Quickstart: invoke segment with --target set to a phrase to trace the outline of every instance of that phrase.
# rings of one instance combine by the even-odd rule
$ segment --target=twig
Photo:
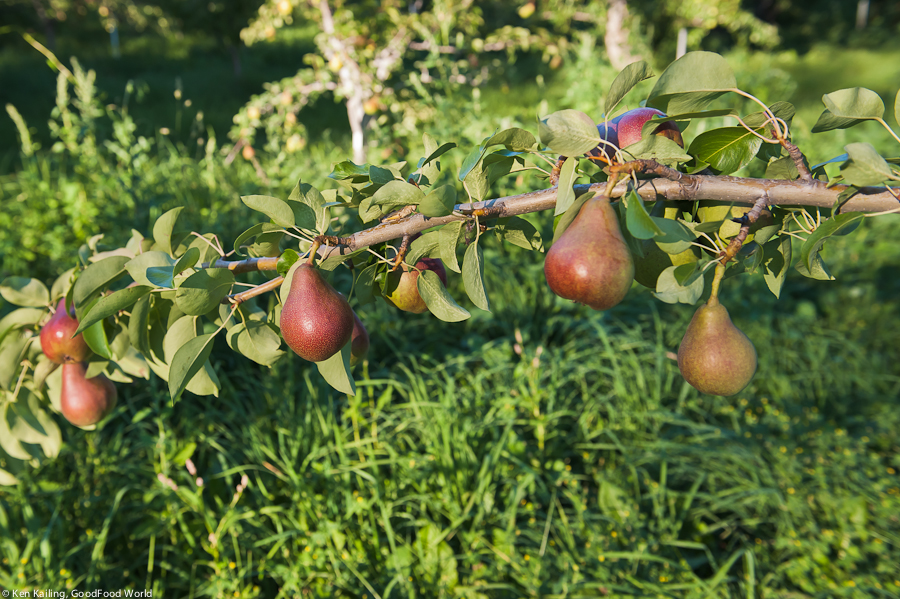
[[[741,222],[741,228],[738,234],[733,238],[724,251],[720,253],[719,261],[722,266],[735,257],[740,250],[749,233],[750,227],[759,217],[766,206],[767,199],[763,194],[756,202],[751,210],[745,214],[739,219],[732,219]]]
[[[272,271],[277,270],[277,265],[278,257],[259,257],[257,258],[250,258],[238,261],[229,261],[222,259],[217,259],[216,261],[202,264],[199,268],[222,268],[230,270],[236,274],[261,271]]]
[[[395,271],[399,268],[405,257],[408,250],[411,238],[411,235],[407,234],[403,236],[400,246],[394,259],[393,265],[390,270],[391,272]]]
[[[267,282],[257,286],[252,289],[239,293],[227,296],[220,302],[224,304],[239,304],[264,293],[278,289],[284,281],[284,276],[279,276]]]
[[[806,164],[804,155],[800,149],[794,144],[789,141],[786,138],[781,140],[781,145],[787,150],[797,169],[801,180],[806,181],[812,181],[813,179],[812,175]]]

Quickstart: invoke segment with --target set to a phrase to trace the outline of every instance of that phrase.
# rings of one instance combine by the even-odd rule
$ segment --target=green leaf
[[[575,199],[575,192],[573,186],[577,176],[575,170],[578,162],[576,158],[572,157],[568,157],[561,168],[557,191],[557,199],[554,211],[554,217],[566,212],[571,206]]]
[[[585,203],[594,197],[594,192],[588,191],[578,196],[566,212],[557,218],[554,225],[554,236],[551,245],[556,242],[579,213]]]
[[[82,306],[94,293],[113,281],[123,274],[125,265],[130,262],[130,258],[123,256],[112,256],[89,265],[79,276],[75,283],[73,290],[73,298],[76,306]]]
[[[150,293],[151,288],[146,286],[135,286],[126,288],[106,296],[101,297],[98,301],[94,303],[88,312],[84,314],[75,333],[77,335],[95,323],[104,319],[132,305],[140,298]]]
[[[404,259],[407,264],[414,265],[423,257],[439,257],[439,250],[440,230],[426,233],[415,240],[410,244],[408,252]]]
[[[623,152],[635,159],[652,159],[663,164],[674,166],[679,163],[688,162],[694,158],[687,153],[678,143],[664,136],[658,135],[649,135],[637,142],[623,149]]]
[[[794,180],[799,177],[799,172],[792,158],[787,156],[768,162],[765,174],[765,178],[770,179],[777,179]]]
[[[887,162],[878,153],[872,145],[866,142],[848,144],[845,149],[849,158],[841,167],[841,173],[847,183],[855,187],[864,187],[878,185],[887,180],[895,178]]]
[[[688,53],[669,65],[659,78],[649,95],[646,103],[648,107],[656,108],[668,114],[686,113],[704,109],[710,102],[738,86],[731,68],[723,57],[715,53],[698,51]]]
[[[145,296],[138,299],[132,308],[128,331],[131,344],[134,347],[145,357],[150,358],[151,356],[149,337],[150,296]]]
[[[508,149],[512,151],[527,151],[533,149],[537,142],[533,134],[526,130],[519,128],[509,128],[494,135],[483,145],[486,148],[496,145],[503,145]]]
[[[174,356],[170,361],[169,376],[169,392],[173,402],[178,400],[191,380],[203,367],[212,352],[214,334],[207,334],[195,337],[182,345],[176,352]]]
[[[379,206],[384,210],[388,211],[409,205],[418,205],[425,197],[423,192],[415,186],[404,181],[398,181],[394,180],[384,185],[376,192],[372,198],[372,204]]]
[[[194,273],[181,282],[176,292],[175,303],[185,314],[194,315],[200,315],[205,314],[216,308],[223,298],[228,295],[235,281],[234,274],[228,269],[205,269]]]
[[[46,309],[30,308],[21,308],[13,311],[4,316],[0,321],[0,344],[6,335],[11,332],[20,328],[37,324],[43,317],[47,313]]]
[[[494,230],[498,237],[502,240],[522,248],[530,250],[543,251],[543,244],[540,233],[537,230],[530,222],[520,217],[515,216],[508,219],[502,219],[506,222],[499,222]]]
[[[439,237],[440,257],[444,265],[451,270],[460,274],[461,270],[458,262],[456,249],[458,245],[465,223],[464,221],[456,221],[447,224],[439,230]]]
[[[47,306],[50,302],[50,292],[42,282],[36,279],[15,276],[13,277],[7,277],[0,286],[0,295],[7,301],[12,304],[25,307],[40,307]]]
[[[837,118],[859,119],[863,120],[872,119],[879,119],[883,117],[885,108],[882,100],[876,92],[865,88],[858,87],[839,90],[822,96],[822,100],[829,112]]]
[[[240,234],[234,241],[233,249],[237,255],[248,255],[242,251],[241,248],[248,245],[246,242],[259,236],[265,233],[279,231],[283,231],[282,227],[278,225],[270,223],[257,223]],[[308,209],[307,205],[299,204],[301,205]],[[311,228],[314,228],[314,222]]]
[[[654,221],[647,212],[642,197],[633,190],[631,190],[627,197],[626,225],[632,236],[638,239],[650,239],[663,234],[662,230]]]
[[[170,210],[159,217],[154,224],[153,229],[153,237],[157,245],[167,254],[173,255],[173,235],[176,224],[183,207],[178,207]]]
[[[453,212],[457,199],[457,191],[455,187],[451,185],[444,185],[434,189],[420,201],[418,208],[419,212],[428,217],[438,217],[447,215]]]
[[[93,352],[106,360],[111,360],[113,356],[102,319],[83,330],[82,335],[86,343]]]
[[[19,480],[13,475],[6,470],[0,469],[0,486],[12,486],[18,484]]]
[[[690,154],[705,162],[724,175],[732,173],[747,165],[755,156],[760,147],[762,140],[742,127],[725,127],[704,132],[697,136],[690,145]]]
[[[579,111],[569,109],[556,112],[539,121],[539,131],[541,142],[553,151],[567,157],[575,157],[586,153],[595,148],[600,142],[600,136],[596,125],[591,117]]]
[[[228,344],[233,350],[258,363],[265,366],[271,366],[286,353],[280,349],[282,338],[264,321],[251,319],[233,326],[228,332],[226,339]]]
[[[670,304],[681,303],[692,305],[702,296],[704,288],[704,277],[700,276],[696,277],[689,285],[684,286],[679,283],[675,272],[680,266],[670,266],[663,271],[657,280],[656,292],[652,294],[662,301]],[[695,265],[681,265],[693,267]]]
[[[176,262],[173,258],[164,252],[160,251],[149,251],[141,254],[132,259],[125,264],[125,269],[134,281],[140,285],[155,286],[148,276],[150,269],[171,269]],[[158,274],[158,270],[152,271]]]
[[[900,126],[900,92],[899,90],[895,98],[894,109],[894,114],[895,122]]]
[[[269,217],[275,224],[285,228],[289,228],[295,226],[294,213],[288,203],[278,198],[261,195],[250,195],[241,197],[242,202],[251,209],[262,213]]]
[[[796,270],[805,277],[817,280],[824,280],[829,281],[835,279],[828,270],[820,254],[816,253],[810,267],[808,267],[803,260],[798,261],[795,267]]]
[[[436,273],[430,270],[423,270],[417,278],[417,288],[429,311],[442,321],[449,322],[458,322],[470,318],[470,313],[458,305],[449,294]]]
[[[769,106],[770,111],[775,117],[784,120],[789,126],[796,112],[794,105],[788,102],[778,101]],[[763,110],[749,114],[743,118],[744,123],[751,127],[756,128],[762,127],[767,118]]]
[[[483,273],[484,261],[483,252],[476,239],[475,243],[470,244],[465,253],[462,271],[464,287],[468,296],[475,305],[483,310],[490,311],[489,303],[484,286]]]
[[[376,278],[380,264],[376,262],[362,270],[357,278],[354,288],[355,297],[360,306],[375,302],[373,291],[376,282]]]
[[[356,389],[355,382],[350,371],[350,355],[351,343],[348,342],[341,350],[325,361],[315,363],[318,369],[320,374],[328,384],[338,391],[351,396],[356,394]]]
[[[827,239],[833,235],[840,234],[841,230],[851,226],[855,228],[860,220],[864,218],[863,213],[856,213],[838,214],[826,220],[818,227],[813,232],[802,245],[800,254],[801,260],[807,271],[811,273],[815,271],[816,266],[815,262],[819,252]]]
[[[287,249],[280,255],[276,265],[276,269],[279,275],[285,276],[290,269],[300,258],[300,256],[298,252],[292,249]]]
[[[696,239],[696,235],[683,221],[651,216],[653,223],[659,228],[661,232],[655,236],[654,240],[662,251],[668,254],[672,255],[681,253],[690,248],[690,244]]]
[[[296,225],[305,229],[313,229],[320,234],[326,234],[329,224],[329,211],[326,207],[326,199],[318,189],[308,184],[298,182],[288,198],[288,202],[292,209]],[[311,209],[314,219],[309,218]],[[300,205],[306,205],[305,209]],[[365,172],[369,172],[367,167]]]
[[[471,150],[462,163],[458,175],[458,181],[465,181],[471,172],[481,161],[484,155],[486,148],[482,145]]]
[[[650,65],[644,61],[637,61],[626,66],[616,77],[611,85],[605,101],[604,111],[606,115],[610,115],[614,110],[620,101],[640,82],[654,76]]]
[[[427,157],[423,158],[418,165],[418,169],[426,165],[427,165],[441,156],[458,145],[455,143],[449,142],[444,144],[443,144],[430,152]]]
[[[12,386],[16,379],[16,374],[19,369],[23,355],[29,344],[30,339],[21,334],[9,336],[0,345],[0,389],[12,390]],[[4,405],[4,401],[0,401],[0,408]]]
[[[792,249],[791,238],[786,235],[780,238],[774,238],[764,244],[763,277],[770,291],[779,299],[787,273],[792,261]]]
[[[480,201],[484,199],[489,191],[491,182],[489,175],[489,171],[485,169],[483,163],[479,162],[469,173],[464,180],[464,186],[467,191],[473,200]]]

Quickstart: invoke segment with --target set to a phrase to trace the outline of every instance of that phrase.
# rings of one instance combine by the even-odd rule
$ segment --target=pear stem
[[[725,265],[720,262],[716,266],[714,277],[712,282],[711,293],[710,297],[707,303],[707,305],[713,306],[718,304],[718,296],[720,285],[725,273]]]
[[[314,260],[317,254],[319,248],[322,244],[320,240],[316,239],[311,246],[308,252],[308,257],[307,262],[310,266],[314,266]]]

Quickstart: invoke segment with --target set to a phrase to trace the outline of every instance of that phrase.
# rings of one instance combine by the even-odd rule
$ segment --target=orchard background
[[[18,458],[0,450],[0,510],[0,589],[151,588],[160,596],[263,597],[593,597],[597,596],[894,597],[900,593],[900,452],[898,444],[900,249],[895,245],[896,216],[869,218],[854,233],[828,241],[823,254],[836,281],[806,279],[792,268],[777,300],[759,276],[734,277],[723,284],[722,301],[757,348],[760,369],[748,388],[730,399],[700,394],[682,380],[673,357],[694,308],[660,302],[639,285],[614,309],[600,313],[555,297],[545,284],[542,255],[483,236],[484,277],[491,313],[470,306],[471,319],[455,324],[398,311],[379,300],[356,308],[373,339],[367,360],[355,368],[356,395],[340,394],[322,380],[314,366],[289,353],[270,368],[250,362],[217,338],[211,355],[220,388],[217,395],[186,394],[173,403],[167,383],[155,376],[120,385],[116,412],[92,432],[73,427],[47,407],[59,430]],[[683,50],[719,51],[734,71],[739,85],[767,104],[790,100],[796,108],[790,131],[813,165],[841,156],[849,143],[869,142],[885,157],[898,156],[900,145],[874,121],[813,135],[824,93],[860,86],[880,94],[891,126],[900,75],[897,6],[875,2],[411,2],[169,2],[6,1],[0,5],[0,96],[10,118],[0,119],[0,278],[29,277],[50,283],[91,254],[125,245],[136,231],[150,236],[159,217],[178,207],[186,230],[216,233],[227,248],[257,217],[240,198],[259,194],[286,198],[299,179],[321,190],[338,188],[331,169],[346,160],[383,166],[427,155],[423,134],[459,146],[440,156],[444,173],[460,170],[470,150],[498,131],[518,126],[538,135],[537,117],[575,108],[600,121],[609,88],[621,68],[642,58],[658,76]],[[546,180],[525,172],[495,182],[490,198],[550,187]],[[526,215],[546,242],[552,240],[553,215],[547,211]],[[19,373],[0,355],[4,402],[13,395]],[[655,84],[650,78],[624,98],[623,107],[635,108]],[[692,120],[686,141],[731,120]],[[767,164],[755,159],[735,174],[762,178]],[[466,298],[462,277],[448,272],[451,295]],[[741,97],[712,105],[759,110]],[[16,308],[3,300],[0,318]]]

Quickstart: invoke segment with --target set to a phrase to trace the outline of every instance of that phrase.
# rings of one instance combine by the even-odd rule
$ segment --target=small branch
[[[229,261],[222,259],[217,259],[216,261],[202,264],[199,268],[221,268],[230,270],[236,274],[261,271],[272,271],[277,270],[277,265],[278,257],[261,257],[259,258],[250,258],[238,261]]]
[[[740,220],[741,224],[741,228],[739,232],[731,241],[724,251],[720,253],[719,263],[724,266],[727,262],[735,257],[740,250],[749,233],[750,227],[759,217],[766,206],[767,198],[762,195],[756,202],[751,210],[739,219],[732,219],[736,221]]]
[[[411,239],[411,235],[407,234],[402,237],[401,244],[394,259],[394,263],[390,270],[391,272],[395,271],[399,268],[403,261],[407,253]]]
[[[812,174],[808,168],[803,154],[800,148],[786,139],[783,139],[780,144],[787,150],[797,169],[801,180],[809,182],[813,180]]]
[[[279,288],[284,281],[284,277],[280,276],[263,284],[257,286],[252,289],[239,293],[227,296],[220,302],[224,304],[240,304],[252,298],[263,294],[269,291],[273,291]]]
[[[561,169],[566,160],[566,156],[559,156],[556,162],[553,166],[551,171],[549,180],[551,185],[554,186],[558,185]]]

